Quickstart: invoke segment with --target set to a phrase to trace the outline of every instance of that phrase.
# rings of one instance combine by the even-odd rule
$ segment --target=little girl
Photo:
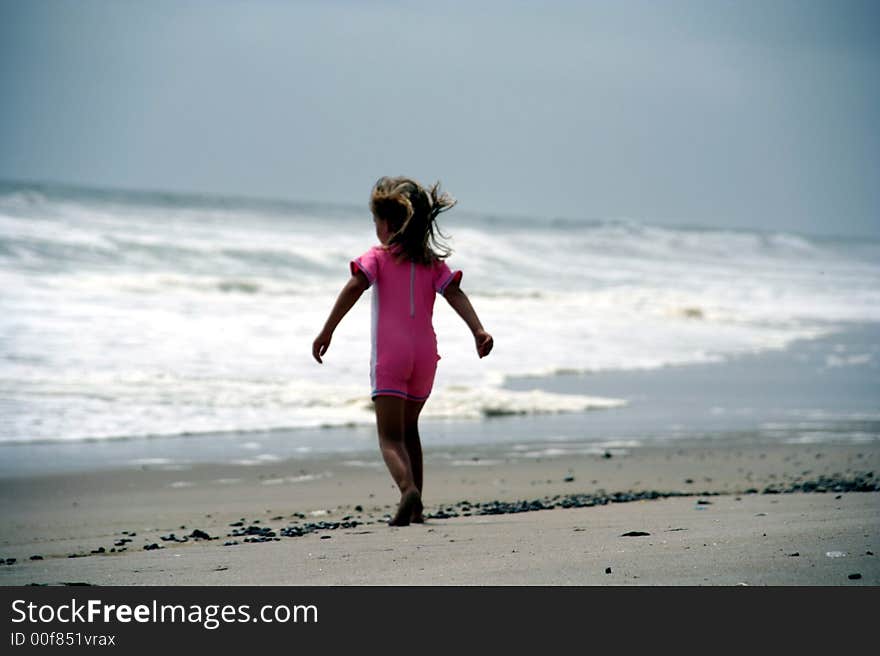
[[[350,263],[351,277],[340,293],[321,332],[313,343],[313,356],[320,364],[330,344],[333,332],[341,320],[368,287],[373,286],[372,311],[371,395],[375,405],[378,434],[382,456],[401,494],[398,510],[389,525],[400,526],[422,522],[422,452],[418,427],[419,414],[431,391],[439,357],[432,318],[435,293],[442,294],[472,331],[480,359],[489,354],[493,346],[493,337],[484,330],[468,298],[460,288],[461,271],[451,271],[445,262],[451,251],[437,241],[436,217],[456,203],[448,194],[439,192],[439,182],[427,190],[413,180],[405,177],[381,177],[371,192],[370,207],[381,246],[375,246]]]

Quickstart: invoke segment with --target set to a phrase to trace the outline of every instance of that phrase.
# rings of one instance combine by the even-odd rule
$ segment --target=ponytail
[[[388,244],[400,246],[406,258],[421,264],[429,264],[446,258],[451,254],[451,250],[437,238],[446,239],[435,223],[438,215],[456,205],[456,201],[450,194],[440,191],[440,182],[436,183],[426,190],[412,179],[401,177],[382,177],[375,183],[371,196],[370,207],[374,215],[388,222],[393,233]]]

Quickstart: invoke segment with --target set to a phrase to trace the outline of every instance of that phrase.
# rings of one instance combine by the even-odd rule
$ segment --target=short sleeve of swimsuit
[[[360,270],[367,279],[370,286],[372,286],[378,277],[379,267],[379,261],[378,254],[375,248],[371,248],[370,250],[350,262],[350,270],[353,276]]]
[[[448,286],[454,281],[460,282],[463,274],[460,270],[452,271],[445,261],[440,261],[434,268],[433,286],[436,293],[444,294]]]

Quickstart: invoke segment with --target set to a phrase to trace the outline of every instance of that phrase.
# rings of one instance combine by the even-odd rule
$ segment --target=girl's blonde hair
[[[374,216],[387,221],[392,235],[387,245],[398,245],[407,258],[417,263],[428,264],[444,259],[451,254],[451,249],[437,239],[445,237],[436,226],[436,219],[438,215],[454,206],[457,201],[447,193],[441,193],[439,181],[427,190],[414,180],[404,177],[382,177],[374,185],[370,199],[370,209]]]

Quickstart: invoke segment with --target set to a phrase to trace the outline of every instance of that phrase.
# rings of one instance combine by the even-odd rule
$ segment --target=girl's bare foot
[[[412,512],[410,521],[413,523],[421,524],[425,522],[423,514],[423,505],[420,498],[419,501],[413,509]]]
[[[417,489],[413,489],[402,495],[396,514],[389,522],[389,526],[406,526],[410,524],[412,515],[417,508],[421,508],[421,502],[420,495]]]

